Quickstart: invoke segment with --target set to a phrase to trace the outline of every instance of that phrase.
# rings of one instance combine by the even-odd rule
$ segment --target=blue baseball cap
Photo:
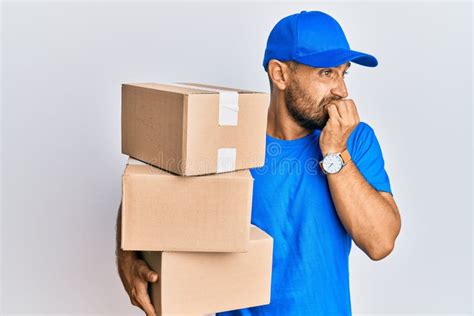
[[[336,67],[349,61],[365,66],[372,67],[377,66],[378,62],[374,56],[351,49],[342,28],[334,18],[324,12],[318,11],[303,11],[283,18],[273,28],[268,38],[263,63],[264,70],[268,72],[268,64],[269,60],[274,59],[281,61],[295,61],[310,66],[319,68],[328,67]]]

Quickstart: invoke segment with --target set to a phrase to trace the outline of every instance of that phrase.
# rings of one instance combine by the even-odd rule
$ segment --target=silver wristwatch
[[[324,174],[335,174],[339,172],[347,163],[347,162],[351,160],[351,157],[346,147],[341,153],[329,153],[325,155],[323,159],[319,162],[321,169]]]

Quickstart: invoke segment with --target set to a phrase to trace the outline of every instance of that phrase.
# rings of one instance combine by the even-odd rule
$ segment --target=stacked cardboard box
[[[122,152],[130,157],[123,176],[122,209],[122,249],[127,250],[140,250],[152,269],[159,273],[161,279],[152,285],[151,298],[158,315],[200,315],[268,304],[270,299],[273,238],[251,223],[253,179],[248,169],[262,166],[264,162],[267,111],[269,96],[265,93],[192,83],[188,84],[178,83],[168,84],[146,83],[142,84],[123,84],[122,89]]]

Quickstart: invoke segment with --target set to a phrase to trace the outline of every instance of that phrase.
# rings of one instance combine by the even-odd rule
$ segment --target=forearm
[[[339,173],[327,175],[328,183],[333,201],[338,215],[343,225],[359,248],[361,248],[371,259],[380,259],[386,256],[392,249],[397,233],[398,225],[397,214],[390,204],[366,181],[351,159],[347,165],[343,167]]]

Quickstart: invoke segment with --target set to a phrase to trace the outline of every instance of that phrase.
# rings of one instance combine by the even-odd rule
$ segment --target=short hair
[[[283,63],[284,63],[288,66],[292,73],[294,73],[296,71],[297,67],[299,64],[298,62],[293,61],[289,60],[291,61],[283,61]],[[271,78],[267,70],[267,74],[269,82],[270,88],[270,92],[273,92],[273,83]]]

